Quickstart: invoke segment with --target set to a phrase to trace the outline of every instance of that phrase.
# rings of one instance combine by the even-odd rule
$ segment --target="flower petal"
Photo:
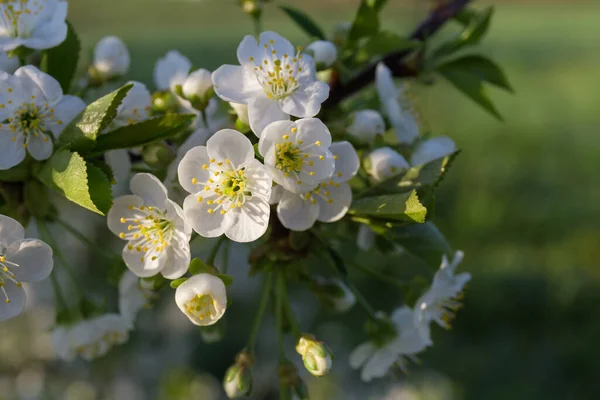
[[[273,122],[267,125],[260,136],[258,147],[260,153],[264,158],[269,150],[277,143],[281,142],[283,134],[290,136],[292,142],[294,142],[293,137],[292,129],[296,127],[296,123],[292,121],[286,120],[282,120]]]
[[[110,231],[118,236],[122,233],[127,234],[127,228],[129,221],[136,219],[142,219],[145,215],[135,209],[145,204],[142,198],[136,195],[127,195],[116,198],[113,202],[113,204],[107,216],[107,224]],[[121,222],[123,217],[125,222]]]
[[[26,296],[25,290],[21,287],[18,287],[15,283],[9,280],[5,280],[4,286],[0,287],[0,322],[5,321],[18,315],[25,309]],[[9,303],[5,301],[9,299]]]
[[[118,149],[112,150],[106,152],[104,156],[106,162],[112,169],[114,178],[116,182],[121,182],[127,180],[131,171],[132,165],[128,150],[124,149]]]
[[[187,272],[191,259],[191,255],[189,243],[184,240],[172,240],[166,251],[168,252],[168,259],[161,273],[166,279],[177,279],[183,276]]]
[[[279,203],[282,197],[285,192],[285,189],[280,185],[274,185],[272,188],[271,195],[269,199],[269,204],[271,205],[275,205]]]
[[[122,256],[126,265],[133,273],[139,277],[150,277],[159,273],[164,267],[168,259],[168,254],[166,250],[157,254],[152,248],[146,252],[136,250],[135,246],[130,247],[128,244],[123,247]]]
[[[38,282],[48,277],[52,271],[53,265],[53,251],[47,244],[37,239],[25,239],[12,243],[7,249],[6,256],[7,260],[18,265],[19,267],[11,268],[11,272],[15,275],[16,280],[26,282]]]
[[[221,235],[230,227],[233,222],[233,217],[234,211],[230,211],[223,215],[218,212],[209,213],[208,209],[214,209],[215,205],[208,205],[207,201],[218,198],[216,194],[205,196],[200,203],[197,196],[193,194],[184,199],[183,209],[185,217],[196,232],[204,237],[217,237]]]
[[[0,159],[0,170],[4,170],[9,169],[19,164],[24,160],[26,153],[24,146],[24,138],[21,133],[15,134],[9,129],[7,125],[3,125],[0,129],[0,146],[3,150],[3,155]]]
[[[54,113],[55,118],[47,121],[45,125],[53,134],[56,139],[59,135],[70,122],[85,109],[86,105],[84,101],[78,97],[69,95],[65,95],[54,107],[55,112]]]
[[[270,213],[270,207],[268,203],[265,199],[261,199],[256,196],[245,202],[241,208],[235,221],[225,232],[226,236],[232,240],[241,243],[252,242],[263,236],[267,229]]]
[[[354,147],[348,141],[334,142],[330,147],[330,150],[333,154],[335,158],[335,171],[332,177],[333,180],[337,182],[345,182],[353,178],[357,173],[360,165],[360,161]]]
[[[316,221],[319,214],[319,207],[318,203],[314,204],[309,200],[305,199],[300,195],[285,191],[277,207],[277,211],[279,219],[284,227],[294,231],[304,231],[312,227]]]
[[[244,165],[245,169],[245,174],[248,184],[248,190],[252,193],[252,197],[260,198],[265,201],[269,200],[271,196],[272,184],[272,180],[265,167],[260,161],[253,159]]]
[[[157,206],[162,208],[168,197],[168,193],[167,190],[160,180],[154,175],[147,173],[139,173],[134,175],[130,182],[130,189],[132,193],[143,198],[145,206]]]
[[[207,142],[207,153],[209,157],[222,162],[229,160],[234,168],[236,168],[241,165],[254,159],[254,148],[250,140],[244,134],[232,129],[223,129],[214,134]]]
[[[172,50],[167,53],[166,56],[158,60],[154,69],[154,80],[156,85],[159,90],[166,90],[173,89],[176,84],[183,84],[188,75],[192,65],[189,59],[177,51]]]
[[[320,81],[316,81],[304,86],[300,87],[291,95],[282,100],[282,110],[286,113],[300,118],[313,117],[318,114],[321,108],[321,104],[329,97],[329,86],[325,83]]]
[[[326,149],[330,147],[332,143],[331,133],[325,124],[319,118],[304,118],[296,122],[298,129],[296,139],[303,142],[307,146],[315,144],[316,142],[320,142],[319,146]]]
[[[352,191],[348,183],[343,182],[332,185],[328,184],[320,189],[319,195],[314,195],[319,205],[319,213],[318,220],[322,222],[335,222],[342,218],[348,211],[352,201]],[[329,196],[323,196],[323,194],[328,192]]]
[[[34,96],[42,95],[44,99],[37,99],[37,103],[42,103],[46,102],[53,106],[62,99],[63,93],[62,89],[58,81],[51,76],[41,71],[33,65],[28,65],[18,69],[14,75],[20,79],[21,84],[32,91],[31,95]]]
[[[249,99],[259,93],[262,89],[252,70],[241,66],[227,65],[223,65],[213,72],[211,77],[215,93],[222,99],[229,102],[239,103],[244,104],[248,103]]]
[[[290,57],[295,54],[296,50],[292,44],[285,38],[277,33],[272,31],[261,32],[259,40],[258,48],[261,52],[266,44],[269,48],[272,47],[279,54],[288,54]]]
[[[196,193],[203,189],[196,182],[204,183],[210,178],[210,173],[208,169],[203,169],[203,165],[209,165],[210,163],[206,146],[197,146],[189,150],[183,157],[177,168],[178,179],[181,186],[189,193]]]
[[[37,136],[33,134],[29,134],[26,141],[27,147],[28,152],[34,159],[39,161],[48,159],[52,154],[53,147],[53,143],[47,135],[42,133]]]
[[[264,94],[257,95],[259,96],[254,97],[248,101],[248,115],[251,128],[255,135],[260,138],[263,130],[266,126],[275,121],[285,120],[289,120],[289,116],[282,110],[278,100],[270,99]]]
[[[240,65],[244,65],[250,63],[250,57],[255,57],[259,55],[258,50],[258,45],[255,37],[251,35],[246,35],[242,40],[238,46],[237,51],[237,57]]]
[[[176,303],[180,309],[190,320],[194,324],[200,326],[206,326],[214,324],[222,317],[226,310],[227,306],[227,298],[225,285],[221,279],[211,274],[203,273],[191,277],[178,287],[175,294],[175,299]],[[209,295],[212,299],[212,304],[215,314],[209,317],[206,313],[202,318],[197,314],[190,314],[187,307],[189,302],[204,295]]]
[[[385,348],[377,350],[364,366],[361,375],[361,379],[366,382],[370,382],[374,378],[380,378],[386,375],[389,370],[398,359],[397,354]]]
[[[7,247],[16,241],[24,240],[24,229],[22,225],[16,220],[12,218],[5,215],[0,215],[0,247]]]
[[[360,368],[367,360],[367,359],[371,357],[375,351],[375,346],[370,342],[366,342],[361,344],[354,349],[350,355],[349,359],[349,363],[352,369],[356,369]]]

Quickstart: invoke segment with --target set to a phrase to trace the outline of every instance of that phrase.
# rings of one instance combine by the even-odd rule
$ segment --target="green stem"
[[[74,227],[65,221],[57,218],[56,222],[69,232],[76,238],[89,247],[91,251],[100,256],[108,260],[112,261],[111,257],[99,249],[97,245],[95,244]]]
[[[292,331],[295,336],[296,342],[301,336],[301,332],[292,310],[291,307],[289,298],[287,290],[287,285],[283,277],[283,273],[280,274],[281,277],[278,283],[281,287],[281,293],[283,297],[283,304],[285,311],[287,317]]]
[[[278,344],[278,349],[279,359],[280,363],[286,361],[284,349],[283,312],[283,296],[281,288],[280,280],[283,279],[283,273],[280,271],[276,271],[277,275],[278,283],[276,286],[275,301],[275,313],[277,330]]]
[[[223,243],[226,239],[226,237],[225,236],[221,236],[211,251],[206,261],[206,264],[210,265],[214,265],[214,262],[220,248]]]
[[[267,307],[269,296],[270,298],[273,278],[273,273],[269,273],[264,284],[263,291],[259,304],[258,310],[254,320],[252,330],[248,340],[247,348],[251,355],[255,356],[255,346],[257,337],[260,330],[261,325],[263,317]]]
[[[376,313],[372,306],[370,305],[366,299],[358,290],[353,284],[348,281],[346,284],[347,286],[354,295],[356,298],[359,304],[366,310],[370,317],[375,319],[376,317]]]
[[[254,27],[255,34],[257,38],[259,37],[263,30],[262,25],[262,20],[260,15],[258,15],[253,17]]]
[[[231,242],[227,241],[222,252],[222,258],[221,273],[226,274],[228,269],[229,263],[229,252],[231,244]]]
[[[364,272],[369,274],[387,284],[394,286],[403,291],[407,289],[407,285],[404,283],[396,279],[381,272],[364,266],[359,263],[352,262],[351,265]]]
[[[53,271],[50,276],[53,289],[55,297],[57,304],[57,313],[61,310],[67,310],[68,306],[65,300],[64,296],[60,287],[60,285],[56,276],[56,271]]]
[[[204,124],[205,128],[210,129],[208,122],[208,117],[206,112],[206,108],[205,108],[201,110],[201,114]]]

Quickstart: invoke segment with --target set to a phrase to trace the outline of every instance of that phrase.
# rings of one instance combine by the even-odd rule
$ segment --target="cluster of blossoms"
[[[278,328],[282,333],[287,321],[296,340],[296,349],[308,371],[315,376],[325,376],[333,365],[333,354],[326,344],[298,330],[287,298],[286,279],[301,275],[322,301],[341,313],[352,309],[358,294],[345,276],[311,276],[301,268],[309,247],[293,240],[321,240],[322,223],[344,222],[344,227],[357,228],[357,246],[365,252],[374,248],[377,229],[395,227],[395,220],[385,221],[385,201],[364,216],[348,218],[358,191],[360,196],[456,152],[456,144],[446,136],[423,140],[405,88],[398,88],[386,64],[377,64],[375,84],[380,109],[361,109],[328,125],[320,109],[330,95],[329,72],[339,63],[337,44],[323,40],[313,41],[304,51],[273,31],[243,38],[237,50],[238,65],[223,65],[213,72],[192,68],[191,60],[173,50],[157,61],[154,70],[154,94],[141,82],[129,81],[124,95],[96,121],[86,120],[89,107],[84,100],[86,91],[123,78],[132,63],[125,43],[112,35],[97,43],[88,72],[74,96],[63,92],[65,85],[34,65],[26,65],[28,54],[59,46],[67,37],[67,2],[56,0],[8,0],[0,3],[0,144],[5,151],[0,163],[0,174],[23,170],[25,195],[30,177],[37,176],[36,185],[58,186],[71,201],[70,188],[55,176],[72,165],[50,164],[55,154],[78,150],[79,142],[64,142],[77,134],[109,144],[118,132],[122,139],[141,134],[137,127],[185,114],[191,122],[171,136],[155,136],[134,146],[116,145],[97,154],[82,146],[84,168],[101,169],[114,184],[129,183],[129,193],[115,198],[106,213],[108,229],[123,242],[118,311],[108,313],[100,307],[73,314],[57,323],[52,335],[57,356],[68,361],[80,356],[89,360],[105,355],[112,347],[128,341],[139,310],[149,306],[166,280],[170,280],[177,306],[192,324],[204,327],[215,325],[225,315],[228,305],[227,288],[232,278],[213,267],[214,255],[206,263],[191,256],[194,237],[219,238],[214,253],[225,239],[240,243],[259,242],[257,266],[268,275],[255,326],[248,346],[225,375],[224,389],[231,399],[250,393],[256,334],[269,297],[274,293]],[[406,361],[432,345],[430,323],[448,328],[470,274],[455,274],[464,254],[456,252],[451,263],[442,253],[442,263],[431,284],[411,308],[405,305],[390,314],[370,312],[367,330],[369,341],[357,347],[349,359],[353,368],[361,368],[363,381],[384,376],[395,364],[405,371]],[[49,276],[53,266],[53,249],[38,239],[24,239],[23,225],[11,218],[0,214],[0,299],[0,320],[10,319],[23,311],[26,297],[21,282],[37,282]],[[297,398],[306,398],[306,389],[292,364],[283,361],[278,371],[282,383]],[[44,232],[44,223],[57,221],[50,212],[40,217],[40,210],[30,210]],[[123,185],[116,185],[113,194],[122,194]],[[329,254],[336,254],[325,239],[324,244]]]

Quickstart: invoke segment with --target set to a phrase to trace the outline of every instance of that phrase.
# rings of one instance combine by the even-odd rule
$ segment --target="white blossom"
[[[329,95],[329,85],[317,80],[314,62],[310,56],[301,54],[301,48],[295,49],[288,40],[273,32],[263,32],[260,36],[258,44],[253,36],[246,36],[239,45],[237,55],[240,66],[226,65],[220,67],[212,75],[215,93],[225,101],[247,104],[250,126],[255,134],[260,137],[263,130],[269,123],[279,120],[288,120],[290,115],[301,118],[314,117],[320,110],[321,104]]]
[[[427,343],[431,344],[429,325],[431,321],[435,322],[440,326],[449,330],[451,321],[454,319],[455,313],[462,305],[460,301],[463,289],[466,284],[471,278],[470,273],[464,273],[456,274],[456,269],[463,259],[464,255],[463,251],[457,251],[451,263],[444,254],[440,268],[436,273],[430,288],[418,299],[415,305],[415,312],[414,316],[415,322],[422,336],[426,338]]]
[[[355,369],[362,368],[361,375],[361,379],[366,382],[370,381],[374,378],[380,378],[386,375],[390,368],[394,365],[398,365],[402,370],[406,370],[407,366],[407,358],[410,359],[426,348],[427,344],[415,325],[414,320],[413,310],[407,307],[403,307],[393,312],[390,319],[393,325],[393,332],[385,332],[387,334],[375,341],[369,341],[357,346],[351,354],[349,359],[351,367]]]
[[[51,248],[43,242],[37,239],[24,239],[25,232],[23,226],[17,221],[5,215],[0,215],[0,322],[18,316],[23,311],[26,301],[26,294],[21,282],[38,282],[47,278],[53,269],[53,253]]]
[[[142,287],[140,279],[132,271],[127,270],[124,273],[119,282],[119,313],[126,319],[133,323],[139,311],[143,308],[147,308],[151,306],[151,301],[155,294],[149,289]]]
[[[453,153],[457,150],[456,145],[452,139],[446,136],[439,136],[428,140],[426,140],[418,144],[411,154],[410,161],[411,166],[415,166],[425,164],[432,161],[449,155]]]
[[[0,51],[0,71],[6,72],[10,74],[14,73],[20,66],[20,62],[16,54],[11,57],[4,51]]]
[[[157,61],[154,70],[154,80],[156,87],[160,90],[169,90],[173,91],[177,85],[182,85],[188,77],[192,65],[190,60],[177,51],[173,50],[168,52],[165,56]]]
[[[254,156],[254,149],[249,139],[239,132],[231,129],[225,129],[218,132],[209,139],[206,146],[196,146],[186,153],[178,168],[178,177],[181,185],[190,195],[185,199],[183,208],[186,218],[196,232],[205,237],[215,237],[224,234],[232,240],[239,242],[251,242],[262,236],[266,231],[270,214],[269,201],[272,183],[266,169]]]
[[[385,112],[389,119],[400,143],[412,143],[419,135],[419,129],[418,124],[414,116],[410,110],[404,108],[403,103],[407,102],[403,89],[396,88],[391,71],[384,63],[380,62],[377,66],[376,71],[376,86],[379,97]]]
[[[176,303],[180,309],[190,320],[195,325],[201,326],[214,325],[224,314],[227,307],[227,301],[225,285],[221,279],[211,274],[205,273],[192,276],[176,288],[175,299]]]
[[[182,85],[182,91],[184,96],[189,99],[190,98],[198,97],[203,99],[212,88],[211,72],[205,69],[199,69],[190,73]]]
[[[168,198],[167,190],[161,182],[153,175],[145,173],[135,174],[131,180],[130,187],[132,194],[116,198],[107,217],[108,228],[116,235],[128,242],[123,249],[122,255],[125,263],[130,270],[139,277],[149,277],[161,273],[166,279],[176,279],[182,276],[187,270],[191,258],[190,253],[189,241],[191,237],[191,228],[184,218],[181,207]]]
[[[132,327],[130,321],[118,314],[105,314],[88,320],[82,320],[70,325],[60,325],[54,328],[52,332],[52,340],[55,354],[60,358],[66,361],[72,361],[77,355],[89,361],[105,355],[112,347],[127,342],[129,338],[129,332]]]
[[[270,124],[265,128],[259,141],[258,148],[260,153],[264,158],[265,165],[273,180],[292,193],[301,194],[315,189],[321,181],[330,177],[334,171],[335,167],[334,157],[329,148],[331,144],[331,135],[324,123],[314,117],[295,121],[277,121]]]
[[[118,36],[108,36],[101,39],[95,46],[92,65],[96,74],[103,79],[109,79],[127,74],[130,67],[130,57],[129,52],[124,42]]]
[[[249,105],[231,102],[230,101],[230,105],[234,110],[236,114],[240,121],[249,126],[248,106]]]
[[[278,203],[277,210],[279,220],[286,228],[296,231],[303,231],[312,227],[317,220],[323,222],[334,222],[343,218],[349,209],[352,199],[352,191],[347,181],[355,176],[359,167],[359,159],[352,145],[347,141],[333,143],[329,149],[333,153],[335,162],[335,170],[333,175],[321,181],[315,189],[303,194],[296,194],[288,191],[279,186],[275,186],[273,195],[270,200],[271,204]]]
[[[323,68],[328,68],[332,66],[335,62],[337,58],[337,49],[335,45],[331,42],[323,40],[318,40],[313,42],[307,46],[307,50],[312,51],[314,60],[318,67]]]
[[[35,160],[45,160],[51,156],[53,148],[53,139],[59,135],[67,124],[85,108],[85,104],[79,97],[64,95],[60,85],[54,78],[32,66],[26,66],[18,69],[13,76],[0,70],[0,121],[7,121],[0,124],[0,147],[5,152],[0,159],[0,170],[8,169],[19,164],[25,158],[26,149]]]
[[[348,133],[357,138],[366,141],[373,141],[377,135],[383,135],[385,132],[385,123],[382,116],[376,110],[365,109],[354,113],[352,117],[351,124],[348,128]]]
[[[366,171],[376,182],[380,182],[392,177],[405,171],[410,167],[408,163],[404,157],[394,150],[388,147],[383,147],[375,150],[368,154],[366,161]]]
[[[68,6],[66,1],[58,0],[5,0],[0,3],[0,51],[7,51],[14,50],[21,46],[38,50],[48,49],[56,46],[63,42],[67,35],[67,29],[66,19]]]

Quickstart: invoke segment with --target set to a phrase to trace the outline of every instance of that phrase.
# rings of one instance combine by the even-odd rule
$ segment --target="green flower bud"
[[[332,366],[333,355],[331,351],[324,342],[316,341],[312,335],[305,335],[300,338],[296,347],[296,351],[301,355],[306,369],[313,375],[318,377],[325,376],[330,370]]]
[[[249,353],[244,351],[237,355],[235,364],[230,367],[226,372],[223,382],[223,387],[229,399],[237,398],[248,395],[251,392],[253,379],[252,376],[252,371],[251,367],[253,363],[252,357]]]
[[[175,158],[175,154],[172,148],[165,143],[154,143],[144,147],[142,155],[144,162],[149,166],[153,168],[167,168]]]
[[[157,92],[153,94],[152,101],[152,114],[156,114],[173,113],[177,112],[178,108],[178,104],[177,100],[172,92],[168,91],[162,92]]]

